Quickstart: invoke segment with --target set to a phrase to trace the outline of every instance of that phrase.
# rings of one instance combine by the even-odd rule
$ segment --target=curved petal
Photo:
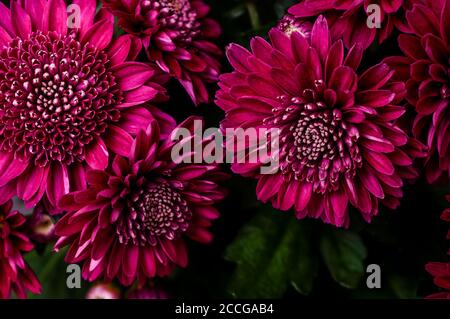
[[[133,142],[133,138],[125,131],[123,129],[113,125],[111,125],[104,139],[105,144],[114,152],[120,155],[125,156],[129,155]]]
[[[108,162],[108,158],[109,154],[106,146],[101,138],[97,138],[96,140],[92,142],[90,146],[86,149],[85,158],[87,163],[91,168],[95,169],[102,170],[106,169]]]

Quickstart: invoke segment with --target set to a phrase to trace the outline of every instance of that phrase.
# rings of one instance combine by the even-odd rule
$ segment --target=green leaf
[[[388,278],[389,285],[394,293],[396,297],[403,299],[417,298],[418,282],[413,277],[404,275],[396,274],[391,274]]]
[[[300,293],[307,294],[311,291],[317,270],[317,258],[311,246],[311,229],[309,221],[298,221],[291,215],[270,210],[261,212],[241,230],[234,242],[226,249],[225,258],[230,261],[235,262],[237,266],[229,285],[229,291],[233,296],[241,298],[274,298],[282,296],[291,283]]]
[[[66,281],[68,274],[66,273],[67,265],[64,261],[64,257],[67,249],[61,249],[58,253],[52,252],[52,245],[47,245],[43,253],[39,254],[35,250],[25,255],[25,259],[36,274],[42,286],[42,295],[30,295],[29,298],[84,298],[87,286],[82,280],[82,288],[78,289],[69,289],[67,286]]]
[[[279,0],[274,4],[275,12],[278,18],[282,18],[287,12],[287,9],[297,3],[298,3],[298,0]]]
[[[224,14],[225,17],[232,19],[236,19],[242,16],[246,13],[246,7],[242,4],[239,5],[231,9]]]
[[[364,273],[364,264],[363,262],[367,255],[366,249],[360,237],[356,234],[349,231],[338,229],[333,229],[324,233],[320,242],[320,250],[326,265],[334,280],[342,286],[348,288],[356,288],[359,284]]]

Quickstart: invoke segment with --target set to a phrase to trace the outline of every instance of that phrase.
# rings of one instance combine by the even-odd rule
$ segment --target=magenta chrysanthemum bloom
[[[278,28],[285,33],[285,34],[290,35],[294,32],[300,32],[302,36],[310,40],[311,32],[313,24],[309,21],[307,19],[297,18],[289,14],[287,14],[278,22],[277,27]]]
[[[26,226],[26,232],[28,236],[33,242],[46,244],[56,240],[54,220],[46,211],[44,205],[39,204],[34,208],[33,213],[27,220]]]
[[[119,299],[121,298],[121,294],[119,289],[111,284],[110,282],[109,284],[103,283],[98,283],[91,287],[86,294],[86,299]]]
[[[288,36],[276,27],[269,32],[271,44],[258,37],[251,41],[251,52],[237,45],[230,45],[227,55],[235,71],[221,76],[220,90],[217,94],[217,104],[227,113],[222,125],[222,129],[233,128],[280,129],[279,156],[280,169],[274,174],[260,174],[260,164],[235,163],[232,168],[235,173],[258,178],[257,195],[262,202],[271,201],[275,208],[285,210],[294,207],[298,218],[314,217],[338,226],[349,225],[347,209],[349,202],[359,210],[368,223],[377,212],[379,201],[392,209],[398,206],[404,180],[418,176],[411,166],[414,157],[423,155],[423,145],[408,136],[394,123],[406,110],[397,104],[403,99],[405,88],[402,82],[387,83],[394,72],[384,63],[376,65],[360,75],[356,72],[362,56],[361,48],[354,45],[346,55],[342,41],[331,42],[327,21],[319,16],[312,29],[310,43],[298,31]]]
[[[118,19],[119,25],[127,32],[141,38],[143,45],[150,60],[156,62],[161,69],[177,79],[183,86],[194,102],[196,104],[209,102],[209,98],[205,84],[217,82],[220,71],[220,64],[219,60],[222,54],[220,49],[213,42],[221,35],[221,28],[216,21],[208,17],[210,7],[201,0],[137,0],[133,1],[117,0],[104,0],[105,6],[109,8]]]
[[[20,298],[25,298],[28,291],[36,294],[40,294],[41,288],[40,283],[32,270],[24,260],[22,254],[31,251],[34,246],[24,231],[24,225],[27,219],[17,211],[11,211],[13,204],[11,200],[0,206],[0,299],[9,298],[12,291]]]
[[[434,278],[434,284],[446,291],[439,292],[428,296],[427,295],[427,299],[450,299],[450,263],[438,262],[431,262],[426,265],[426,269]]]
[[[144,284],[147,278],[168,275],[175,266],[187,266],[187,253],[185,245],[185,237],[205,244],[212,240],[212,235],[208,230],[212,221],[220,215],[212,205],[225,197],[225,191],[216,184],[224,178],[217,165],[177,164],[171,160],[171,149],[176,144],[169,139],[160,142],[160,133],[156,122],[152,122],[146,131],[140,131],[128,156],[116,155],[109,170],[92,170],[87,173],[88,189],[63,196],[61,206],[69,212],[56,224],[56,233],[61,237],[56,245],[56,249],[66,245],[70,246],[65,260],[70,263],[83,263],[83,275],[87,280],[92,281],[102,276],[107,282],[117,277],[123,285],[130,285],[137,279],[140,285]],[[189,118],[180,126],[190,128],[194,118]]]
[[[150,284],[146,286],[139,289],[134,289],[128,294],[127,299],[139,299],[156,300],[169,299],[170,297],[168,293],[166,291],[159,287],[154,287],[156,286]]]
[[[16,194],[30,207],[44,197],[54,207],[62,195],[71,191],[85,188],[85,168],[105,169],[110,151],[123,155],[127,155],[133,141],[132,137],[138,130],[147,126],[153,118],[149,108],[141,103],[162,100],[164,89],[155,82],[161,78],[158,69],[146,64],[126,61],[134,58],[139,50],[139,41],[128,34],[113,40],[114,17],[103,9],[96,15],[96,0],[79,0],[73,2],[81,8],[80,29],[68,29],[66,2],[60,0],[38,1],[36,0],[12,1],[10,10],[0,3],[0,131],[0,205]]]
[[[445,0],[430,1],[428,6],[420,5],[415,5],[411,11],[407,13],[407,19],[413,31],[411,35],[400,35],[398,41],[401,49],[404,53],[405,57],[390,57],[384,61],[396,69],[395,78],[406,82],[407,93],[406,98],[409,103],[414,106],[417,114],[413,124],[413,133],[429,147],[429,156],[426,161],[426,175],[429,182],[434,182],[446,173],[450,179],[450,75],[450,1]]]
[[[450,263],[436,262],[431,262],[426,265],[426,269],[434,278],[434,283],[439,287],[445,290],[445,291],[433,294],[426,298],[433,299],[450,299]],[[444,211],[441,217],[444,221],[450,222],[450,207]],[[450,229],[447,235],[447,239],[450,239]],[[450,201],[450,196],[447,196],[447,201]],[[448,253],[450,256],[450,249]]]
[[[333,37],[337,38],[342,37],[345,45],[349,48],[355,44],[359,44],[364,48],[370,47],[377,35],[380,43],[387,39],[395,28],[402,32],[411,32],[405,20],[405,12],[415,3],[421,2],[423,0],[303,0],[298,4],[293,6],[289,9],[289,13],[298,18],[306,19],[315,18],[319,15],[324,15],[327,19],[332,31]],[[372,4],[377,5],[380,10],[380,28],[369,28],[368,23],[368,6]]]

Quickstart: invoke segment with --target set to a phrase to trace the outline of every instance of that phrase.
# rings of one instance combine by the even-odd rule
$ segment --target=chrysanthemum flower
[[[144,284],[147,278],[168,275],[175,266],[185,267],[188,261],[185,241],[186,237],[198,242],[207,243],[212,240],[212,235],[208,230],[212,221],[220,215],[213,205],[224,197],[225,191],[216,184],[224,178],[217,165],[177,164],[171,159],[171,150],[175,143],[169,139],[160,142],[159,128],[154,120],[146,131],[140,131],[134,142],[130,153],[126,156],[117,155],[107,170],[92,170],[87,173],[88,189],[63,196],[61,207],[69,212],[56,224],[56,233],[61,237],[55,247],[70,246],[66,256],[67,263],[83,263],[82,275],[85,279],[92,281],[102,276],[107,282],[117,277],[123,285],[130,285],[137,279],[140,285]],[[189,118],[181,127],[191,128],[193,118]]]
[[[302,36],[308,39],[310,39],[312,27],[314,25],[309,21],[307,19],[297,18],[289,14],[287,14],[278,22],[277,27],[286,34],[290,35],[294,32],[300,32]]]
[[[445,290],[441,292],[435,293],[426,297],[429,299],[450,299],[450,263],[438,262],[431,262],[426,265],[426,269],[434,278],[434,284],[439,287]]]
[[[42,243],[50,243],[56,239],[55,232],[54,221],[52,217],[47,213],[45,208],[43,204],[38,204],[34,209],[32,215],[27,219],[26,228],[26,232],[29,237],[33,242]]]
[[[209,99],[205,84],[217,82],[220,70],[220,63],[221,51],[213,42],[221,35],[221,29],[217,22],[208,17],[210,7],[201,0],[138,0],[134,1],[116,0],[104,0],[105,6],[110,9],[113,14],[118,17],[118,24],[127,32],[137,36],[141,39],[149,59],[157,63],[162,70],[179,80],[195,104],[206,103]]]
[[[24,260],[22,254],[31,251],[34,246],[24,232],[24,225],[27,219],[17,211],[11,211],[13,204],[11,200],[0,206],[0,299],[9,298],[12,291],[20,298],[25,298],[28,291],[37,294],[41,292],[41,286],[33,271]]]
[[[128,293],[127,299],[139,299],[156,300],[169,299],[169,295],[166,291],[159,287],[154,286],[149,284],[139,289],[134,289]]]
[[[121,294],[119,289],[111,284],[110,282],[109,284],[103,283],[98,283],[91,287],[86,294],[86,299],[119,299],[121,298]]]
[[[436,262],[431,262],[426,265],[426,269],[434,278],[434,283],[439,287],[444,289],[445,291],[433,294],[427,297],[431,299],[450,299],[450,263]],[[450,208],[445,210],[441,217],[444,221],[450,222]],[[450,239],[450,229],[447,235],[447,239]],[[450,203],[450,196],[447,196],[447,199]],[[450,256],[450,249],[448,253]]]
[[[404,113],[404,107],[398,105],[404,95],[405,88],[402,82],[388,83],[394,72],[385,63],[377,64],[360,75],[356,72],[362,56],[361,48],[354,45],[346,55],[342,41],[331,42],[326,20],[319,16],[312,29],[310,42],[297,31],[288,36],[276,27],[269,32],[271,44],[258,37],[251,41],[251,52],[233,43],[226,53],[235,71],[221,76],[220,90],[217,94],[217,104],[227,113],[221,128],[246,128],[267,129],[274,128],[280,130],[279,154],[280,170],[274,174],[261,175],[260,171],[261,163],[235,163],[232,168],[235,173],[258,178],[257,195],[262,202],[271,201],[275,208],[285,210],[294,207],[298,218],[314,217],[338,226],[347,225],[349,221],[347,211],[349,202],[358,209],[367,222],[377,213],[379,201],[391,208],[396,208],[401,197],[404,179],[414,178],[417,174],[411,166],[414,157],[423,154],[423,145],[408,137],[394,122]]]
[[[102,10],[96,15],[96,0],[74,0],[81,10],[79,29],[68,29],[66,5],[63,0],[46,0],[11,1],[11,10],[0,3],[0,205],[16,194],[30,207],[36,204],[41,198],[46,197],[51,205],[55,206],[62,195],[72,190],[83,189],[85,185],[85,168],[104,169],[107,164],[110,151],[124,155],[128,154],[135,133],[148,125],[153,117],[148,108],[140,104],[149,101],[156,101],[163,98],[164,89],[154,81],[160,78],[159,69],[146,64],[126,61],[134,58],[139,50],[139,41],[128,34],[113,40],[114,16]]]
[[[289,13],[298,18],[306,19],[315,18],[319,15],[324,15],[332,28],[333,37],[342,37],[345,45],[349,48],[355,44],[359,44],[364,48],[370,47],[377,35],[380,43],[387,39],[395,28],[402,32],[410,32],[410,29],[405,20],[405,12],[415,3],[421,2],[423,0],[304,0],[289,9]],[[380,10],[380,27],[369,28],[368,24],[368,6],[372,4],[378,5]],[[369,22],[374,22],[371,18]]]
[[[435,0],[427,6],[421,5],[415,5],[411,11],[407,13],[407,19],[414,34],[408,35],[403,34],[398,37],[399,46],[406,56],[386,58],[385,62],[396,69],[395,78],[406,82],[407,93],[406,98],[409,103],[414,106],[417,114],[413,124],[413,133],[429,147],[429,155],[426,161],[426,173],[427,179],[431,183],[446,175],[450,178],[450,75],[450,0]]]

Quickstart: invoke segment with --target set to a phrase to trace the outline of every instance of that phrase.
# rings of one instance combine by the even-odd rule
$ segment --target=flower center
[[[302,19],[297,19],[291,15],[287,14],[280,20],[277,27],[283,32],[289,36],[294,32],[298,32],[304,37],[308,39],[310,38],[312,27],[312,23],[306,20]]]
[[[338,189],[340,180],[344,176],[354,176],[357,168],[361,167],[362,160],[357,143],[359,136],[358,129],[346,123],[340,110],[336,108],[329,108],[323,101],[323,83],[317,81],[314,89],[305,89],[299,97],[279,96],[282,107],[272,109],[273,115],[264,120],[264,125],[275,126],[280,129],[280,169],[286,180],[294,179],[313,183],[313,190],[319,194]]]
[[[189,0],[160,0],[161,5],[166,7],[173,11],[180,12],[181,12],[184,7],[189,7],[190,9],[190,5]]]
[[[290,128],[294,137],[294,144],[296,147],[296,157],[304,164],[313,168],[316,164],[324,159],[333,160],[338,153],[336,141],[343,136],[342,121],[341,123],[342,113],[338,110],[320,110],[320,106],[316,104],[308,104],[304,111],[300,112],[300,120]]]
[[[197,20],[197,12],[191,8],[190,0],[141,0],[141,6],[145,16],[148,17],[149,22],[153,22],[154,17],[156,16],[158,20],[157,24],[164,28],[171,29],[171,32],[166,33],[174,40],[186,44],[192,42],[192,39],[196,37],[200,32],[200,24]]]
[[[135,245],[155,245],[159,238],[175,239],[178,235],[186,231],[190,224],[192,214],[188,206],[179,193],[168,185],[158,184],[141,190],[129,200],[128,206],[130,214],[127,218],[120,221],[117,226],[117,233],[119,236],[119,241],[124,244],[131,242]]]
[[[122,95],[112,73],[108,71],[109,61],[107,54],[90,46],[84,46],[71,35],[63,37],[53,32],[46,34],[37,31],[25,40],[18,38],[13,39],[8,47],[1,49],[0,55],[0,150],[12,151],[20,158],[34,159],[37,165],[44,166],[53,161],[62,162],[66,164],[83,161],[86,147],[107,129],[109,123],[119,121],[120,113],[112,107],[121,101]]]

